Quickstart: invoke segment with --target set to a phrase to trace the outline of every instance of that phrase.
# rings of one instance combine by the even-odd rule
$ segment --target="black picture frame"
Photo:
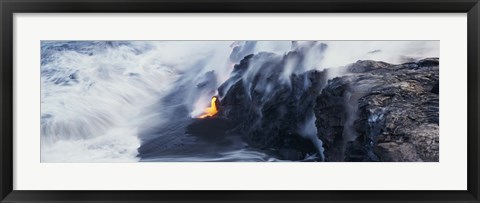
[[[477,0],[341,0],[227,0],[94,0],[0,0],[1,20],[0,44],[1,48],[1,111],[0,134],[0,199],[4,202],[65,202],[69,201],[82,202],[370,202],[374,201],[389,202],[418,202],[422,201],[435,202],[479,202],[480,197],[479,182],[479,152],[478,125],[479,105],[478,101],[479,60],[479,20],[480,6]],[[118,13],[151,13],[155,12],[178,13],[227,13],[231,12],[240,13],[253,13],[257,12],[274,13],[315,13],[319,12],[340,13],[467,13],[468,23],[468,165],[468,189],[464,191],[35,191],[13,190],[13,148],[12,144],[13,136],[13,107],[16,103],[13,99],[14,88],[13,83],[13,13]]]

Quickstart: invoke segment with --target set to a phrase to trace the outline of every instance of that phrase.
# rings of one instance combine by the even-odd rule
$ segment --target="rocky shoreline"
[[[408,162],[417,161],[439,161],[439,83],[438,58],[428,58],[417,62],[394,65],[372,61],[359,61],[347,67],[347,75],[330,80],[317,99],[315,110],[317,118],[316,125],[319,130],[318,136],[324,142],[326,161],[390,161],[397,162],[404,161]]]
[[[218,88],[219,96],[219,112],[216,119],[228,124],[228,128],[223,131],[224,136],[241,136],[249,146],[267,151],[282,159],[291,160],[304,160],[308,157],[316,156],[315,161],[375,161],[396,162],[439,161],[439,58],[427,58],[422,60],[396,65],[378,61],[360,61],[334,70],[342,73],[337,77],[332,77],[332,70],[296,70],[288,73],[291,61],[295,61],[294,67],[302,67],[303,59],[301,50],[290,52],[283,57],[267,53],[247,56],[236,65],[229,79]]]

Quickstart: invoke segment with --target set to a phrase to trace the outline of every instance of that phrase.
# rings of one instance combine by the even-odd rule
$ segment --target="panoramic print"
[[[41,163],[187,162],[439,162],[439,41],[141,41],[50,41],[41,41]]]

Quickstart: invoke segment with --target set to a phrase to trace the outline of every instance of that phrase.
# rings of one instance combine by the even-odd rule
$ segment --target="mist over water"
[[[311,42],[270,41],[104,41],[42,41],[41,46],[41,162],[133,162],[140,161],[138,149],[149,136],[164,136],[160,133],[145,135],[148,129],[161,127],[174,121],[185,122],[200,115],[205,107],[209,106],[212,96],[217,95],[217,88],[231,77],[232,67],[247,55],[265,52],[273,53],[272,57],[282,57],[292,50],[308,47]],[[323,43],[327,46],[320,52],[306,52],[301,70],[294,64],[283,72],[286,78],[295,71],[318,70],[343,66],[359,60],[378,60],[390,63],[400,63],[417,60],[423,57],[439,57],[439,41],[319,41],[316,46]],[[142,161],[230,161],[247,160],[276,161],[265,153],[243,149],[237,149],[230,151],[223,151],[221,158],[183,157],[170,158],[166,157]],[[303,129],[308,137],[315,137],[316,129]],[[259,66],[252,65],[248,71],[262,71]],[[314,126],[314,116],[304,126]],[[182,129],[174,129],[171,136],[178,132]],[[184,111],[174,111],[180,107]],[[244,74],[247,78],[253,74]]]

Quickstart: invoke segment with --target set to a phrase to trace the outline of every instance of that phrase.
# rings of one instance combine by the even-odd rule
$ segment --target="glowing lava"
[[[209,117],[213,116],[218,113],[217,107],[216,104],[217,97],[213,96],[211,102],[211,106],[205,109],[203,114],[199,116],[198,117],[198,118],[202,118]]]

